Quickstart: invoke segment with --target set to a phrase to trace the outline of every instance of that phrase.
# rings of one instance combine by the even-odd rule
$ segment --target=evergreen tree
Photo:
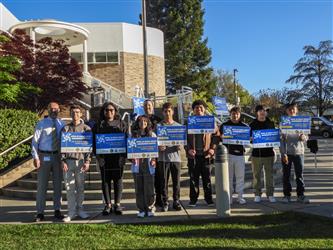
[[[199,92],[205,91],[209,96],[213,94],[215,86],[215,81],[213,75],[213,70],[208,65],[211,60],[211,51],[207,46],[207,38],[203,38],[203,33],[204,19],[203,21],[204,11],[202,8],[202,0],[146,0],[147,14],[147,26],[158,28],[164,32],[165,50],[165,62],[167,90],[172,91],[179,89],[183,86],[188,86]]]

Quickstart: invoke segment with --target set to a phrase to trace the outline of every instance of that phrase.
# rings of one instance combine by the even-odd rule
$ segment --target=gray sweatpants
[[[46,196],[49,177],[51,171],[52,171],[53,189],[53,198],[54,210],[61,210],[61,202],[62,180],[62,172],[60,161],[60,154],[49,154],[39,153],[39,157],[41,164],[40,168],[38,169],[37,178],[37,191],[36,202],[37,214],[44,214],[46,203]]]
[[[135,185],[136,199],[136,204],[140,212],[151,212],[154,208],[155,201],[154,184],[154,175],[150,175],[149,167],[147,163],[147,160],[144,160],[142,164],[140,164],[139,171],[139,173],[133,173]]]
[[[81,169],[84,163],[83,160],[66,160],[67,165],[68,167],[68,171],[64,173],[64,177],[65,185],[67,192],[68,214],[68,216],[73,217],[75,216],[78,211],[83,210],[84,190],[85,174]]]

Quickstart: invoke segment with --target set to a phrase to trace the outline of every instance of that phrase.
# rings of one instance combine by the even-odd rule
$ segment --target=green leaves
[[[0,109],[0,152],[2,152],[33,134],[35,124],[38,120],[38,115],[29,111],[9,109]],[[20,146],[4,155],[0,159],[0,169],[8,165],[8,163],[17,158],[23,158],[29,155],[31,149],[29,141],[28,143]]]

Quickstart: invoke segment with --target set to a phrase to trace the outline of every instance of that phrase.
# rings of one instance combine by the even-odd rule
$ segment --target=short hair
[[[60,106],[57,102],[53,101],[52,101],[48,104],[47,109],[49,110],[50,109],[52,104],[54,104],[58,105],[59,109],[60,107]]]
[[[266,112],[266,107],[264,105],[260,104],[261,105],[257,105],[255,108],[255,113],[259,112],[257,111],[265,110]]]
[[[154,103],[153,100],[149,99],[145,99],[143,103],[143,105],[148,104],[146,103],[151,102],[154,107]]]
[[[231,114],[233,112],[239,113],[237,112],[241,113],[241,108],[239,106],[235,106],[231,108],[229,112]]]
[[[167,102],[165,103],[164,103],[162,107],[162,111],[166,110],[164,109],[169,109],[169,108],[173,110],[174,110],[174,107],[172,103],[168,102]]]
[[[75,104],[73,105],[71,105],[70,108],[70,112],[75,109],[79,109],[82,113],[81,107],[79,105]]]
[[[192,108],[194,111],[195,106],[197,106],[201,105],[205,107],[206,109],[207,107],[207,103],[206,105],[205,101],[201,100],[195,100],[192,104]]]
[[[296,107],[297,109],[298,106],[296,102],[289,102],[291,103],[287,103],[284,105],[286,110],[292,107]]]

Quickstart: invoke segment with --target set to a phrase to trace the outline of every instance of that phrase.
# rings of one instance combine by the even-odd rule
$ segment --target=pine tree
[[[211,51],[207,46],[207,38],[203,38],[204,27],[204,19],[203,21],[204,11],[202,8],[202,0],[147,0],[147,26],[158,28],[164,32],[165,50],[166,81],[168,91],[173,91],[184,86],[192,87],[195,91],[200,92],[206,91],[209,95],[213,93],[215,86],[215,81],[213,77],[213,70],[208,65],[211,60]]]

